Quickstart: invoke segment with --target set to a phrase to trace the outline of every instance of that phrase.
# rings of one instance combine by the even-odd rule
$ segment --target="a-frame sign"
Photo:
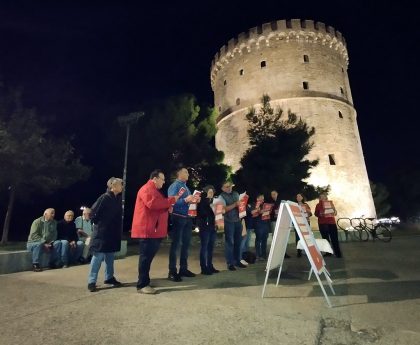
[[[323,273],[333,295],[335,292],[332,286],[332,281],[325,265],[325,262],[317,245],[313,233],[301,208],[298,204],[290,201],[282,201],[280,207],[269,255],[266,267],[266,275],[262,293],[262,297],[264,297],[266,287],[269,274],[271,269],[279,268],[276,286],[278,286],[289,236],[291,229],[295,228],[311,266],[308,281],[311,277],[314,272],[329,307],[332,306],[324,287],[320,277]]]

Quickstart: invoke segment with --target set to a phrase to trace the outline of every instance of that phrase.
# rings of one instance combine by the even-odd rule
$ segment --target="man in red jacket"
[[[149,275],[151,263],[159,248],[161,240],[167,236],[168,215],[168,211],[179,197],[175,196],[165,198],[159,190],[160,190],[165,182],[165,176],[161,170],[154,170],[151,174],[148,182],[140,188],[137,195],[133,218],[131,233],[131,238],[139,238],[139,255],[137,292],[147,294],[155,294],[157,291],[150,286],[150,279]]]

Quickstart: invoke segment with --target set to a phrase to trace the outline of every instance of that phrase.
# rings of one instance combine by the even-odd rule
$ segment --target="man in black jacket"
[[[105,261],[105,279],[104,284],[109,284],[118,287],[122,285],[114,276],[114,254],[120,250],[121,244],[121,233],[122,207],[121,194],[123,187],[123,181],[119,178],[112,177],[108,180],[106,193],[100,196],[91,208],[91,218],[94,223],[91,244],[92,257],[88,279],[88,290],[92,292],[96,290],[96,283],[99,271],[102,261]]]
[[[63,268],[67,268],[69,264],[79,261],[82,255],[84,246],[83,242],[78,240],[77,230],[74,221],[74,212],[70,210],[65,212],[64,219],[60,220],[57,225],[57,240],[61,242],[61,261],[63,265]]]

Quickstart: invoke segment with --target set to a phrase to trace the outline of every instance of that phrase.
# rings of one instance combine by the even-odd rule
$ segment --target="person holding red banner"
[[[338,232],[335,217],[338,214],[332,201],[328,199],[327,194],[323,193],[319,197],[319,202],[316,206],[315,211],[315,216],[318,217],[318,222],[319,228],[322,238],[328,240],[331,244],[335,254],[336,258],[341,258],[342,256],[339,244],[338,237]],[[325,256],[329,256],[332,254],[326,253]]]
[[[251,213],[251,205],[247,203],[246,208],[246,216],[243,218],[245,222],[246,234],[242,239],[241,246],[241,253],[242,263],[245,264],[243,261],[247,263],[249,263],[245,258],[246,253],[249,252],[249,245],[252,233],[254,230],[254,220]]]
[[[272,190],[270,194],[272,202],[274,205],[272,209],[271,216],[271,232],[274,233],[274,230],[276,222],[278,215],[280,204],[280,198],[278,198],[278,193],[276,190]]]
[[[277,190],[272,190],[270,194],[273,205],[271,213],[271,218],[270,231],[273,235],[274,233],[274,232],[280,206],[281,201],[279,197],[278,198],[278,194]],[[286,252],[284,256],[286,259],[290,258],[290,255]]]
[[[308,224],[310,224],[310,218],[312,215],[312,213],[310,207],[305,201],[305,199],[303,195],[299,193],[299,194],[296,195],[296,199],[298,204],[301,208],[302,209],[307,220]],[[301,257],[302,255],[302,251],[301,249],[297,249],[297,257]],[[297,233],[295,229],[295,235],[296,245],[298,244],[299,238]]]
[[[188,269],[188,254],[192,233],[192,219],[188,213],[190,204],[199,202],[200,199],[193,196],[186,184],[188,180],[189,176],[188,170],[183,167],[176,170],[176,180],[168,187],[168,196],[179,196],[179,198],[173,207],[173,211],[171,215],[172,228],[169,234],[172,241],[170,248],[169,259],[169,268],[168,279],[175,282],[183,281],[181,277],[195,277],[195,274]],[[177,272],[177,252],[181,242],[180,255],[180,265],[179,272]]]
[[[242,225],[241,220],[239,217],[239,207],[241,203],[239,200],[239,195],[236,191],[232,191],[233,184],[229,181],[225,181],[222,186],[222,192],[220,195],[221,199],[225,205],[224,223],[225,241],[225,255],[227,266],[230,271],[236,271],[235,266],[241,268],[245,268],[248,267],[240,262],[241,260]]]
[[[155,294],[156,290],[150,286],[150,279],[149,275],[151,264],[160,246],[161,240],[167,236],[168,212],[174,203],[178,200],[179,196],[173,196],[166,199],[160,191],[165,181],[165,176],[161,170],[154,170],[151,174],[148,182],[139,189],[136,200],[131,231],[131,238],[139,238],[139,254],[138,273],[137,292],[147,294]]]
[[[199,228],[199,233],[201,245],[200,250],[200,258],[201,274],[208,275],[221,272],[215,268],[212,261],[214,245],[216,237],[215,215],[211,205],[213,201],[214,191],[214,186],[208,185],[203,188],[203,193],[201,197],[201,201],[197,204],[197,224]]]
[[[255,240],[255,247],[257,260],[262,261],[267,260],[267,244],[268,236],[270,229],[270,213],[271,207],[268,211],[268,216],[264,215],[267,213],[267,209],[268,208],[264,209],[264,194],[259,194],[256,199],[256,201],[253,206],[251,212],[254,222],[256,239]]]

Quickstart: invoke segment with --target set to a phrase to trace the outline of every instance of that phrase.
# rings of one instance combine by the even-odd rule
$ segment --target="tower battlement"
[[[212,86],[217,74],[223,67],[236,57],[250,52],[255,49],[259,49],[270,46],[270,40],[281,40],[286,42],[295,41],[299,41],[327,46],[338,53],[342,58],[347,66],[348,64],[348,55],[346,42],[342,34],[333,27],[325,25],[324,23],[311,20],[292,19],[290,20],[280,20],[274,21],[252,28],[245,32],[240,33],[237,37],[230,39],[227,44],[221,47],[212,60],[210,73]]]

